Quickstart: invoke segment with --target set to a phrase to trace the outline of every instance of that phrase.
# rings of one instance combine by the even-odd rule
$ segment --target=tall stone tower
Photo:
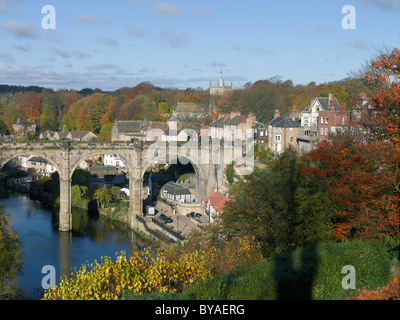
[[[222,68],[221,70],[220,79],[217,86],[212,86],[211,81],[210,82],[210,95],[215,96],[222,96],[229,92],[233,90],[233,85],[232,81],[230,86],[226,86],[224,85],[224,81],[222,75]]]

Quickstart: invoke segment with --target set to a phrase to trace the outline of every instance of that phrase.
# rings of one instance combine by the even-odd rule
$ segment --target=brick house
[[[20,121],[20,119],[18,119],[17,122],[18,123],[12,124],[13,131],[17,133],[18,136],[25,136],[28,132],[33,135],[37,134],[36,133],[37,127],[35,123],[30,122],[30,119],[27,119],[27,121]]]
[[[331,135],[337,133],[344,128],[349,126],[351,117],[351,111],[345,110],[342,106],[337,112],[333,109],[325,111],[320,111],[319,114],[318,133],[317,131],[318,137],[318,142],[328,140]]]

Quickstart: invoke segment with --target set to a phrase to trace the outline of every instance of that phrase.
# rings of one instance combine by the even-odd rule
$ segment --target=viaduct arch
[[[4,166],[7,162],[19,156],[36,155],[46,159],[55,167],[59,174],[60,182],[60,200],[59,223],[59,230],[68,232],[72,230],[71,200],[71,183],[73,172],[78,166],[80,162],[93,155],[104,154],[109,154],[118,156],[125,163],[129,182],[129,189],[130,193],[129,202],[129,222],[131,229],[135,228],[137,222],[136,215],[142,216],[143,199],[142,195],[143,177],[145,170],[156,160],[162,159],[173,160],[168,153],[159,152],[156,157],[148,157],[148,151],[150,148],[145,147],[141,144],[133,143],[118,144],[72,143],[64,143],[49,141],[41,141],[43,142],[17,143],[4,143],[0,144],[0,168]],[[192,165],[196,174],[196,202],[202,202],[222,184],[221,182],[224,178],[224,168],[223,161],[219,160],[219,164],[215,164],[208,162],[203,163],[198,161],[204,154],[200,147],[195,155],[183,155]]]

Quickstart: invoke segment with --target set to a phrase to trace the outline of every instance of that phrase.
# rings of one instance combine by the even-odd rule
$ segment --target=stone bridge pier
[[[172,158],[165,154],[158,153],[158,157],[153,157],[154,153],[151,147],[130,143],[121,144],[69,143],[64,143],[49,141],[26,143],[0,143],[0,168],[4,166],[7,162],[19,156],[28,156],[33,155],[44,158],[54,166],[59,173],[60,190],[59,231],[68,232],[72,230],[71,199],[71,186],[72,176],[75,170],[82,161],[92,156],[103,154],[114,155],[122,160],[126,166],[126,171],[129,181],[129,211],[128,216],[130,228],[134,229],[137,223],[136,215],[143,216],[143,200],[142,196],[143,184],[143,177],[146,169],[156,160],[164,159],[168,164]],[[223,151],[214,156],[209,150],[199,148],[195,152],[194,157],[186,156],[194,168],[196,176],[196,202],[204,204],[205,199],[216,190],[222,191],[225,180],[225,165]],[[149,156],[148,150],[153,156]]]

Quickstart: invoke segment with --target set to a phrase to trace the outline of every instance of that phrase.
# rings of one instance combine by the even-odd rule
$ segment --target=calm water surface
[[[25,262],[24,273],[19,279],[18,286],[25,291],[25,299],[40,299],[42,295],[41,282],[46,273],[42,274],[42,266],[51,265],[56,269],[57,283],[62,274],[71,274],[71,268],[78,268],[87,261],[92,263],[96,258],[99,262],[102,257],[106,256],[114,258],[116,253],[123,250],[129,255],[147,245],[143,239],[133,232],[101,219],[88,217],[87,211],[81,210],[73,210],[73,231],[69,233],[59,233],[58,228],[58,222],[57,213],[53,212],[34,201],[23,195],[11,194],[8,198],[0,200],[13,220],[12,228],[17,232],[22,243],[21,249],[24,254]]]

